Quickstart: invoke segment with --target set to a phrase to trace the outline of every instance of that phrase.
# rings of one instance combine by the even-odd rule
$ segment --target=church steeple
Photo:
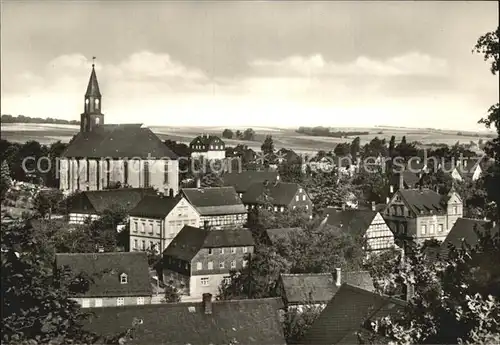
[[[88,132],[97,126],[104,124],[104,116],[101,112],[102,105],[101,100],[102,97],[100,91],[95,70],[95,57],[93,57],[92,69],[89,81],[86,92],[84,98],[84,111],[81,115],[81,132]]]

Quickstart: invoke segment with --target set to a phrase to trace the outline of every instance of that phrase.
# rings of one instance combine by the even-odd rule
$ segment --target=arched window
[[[99,99],[95,99],[94,104],[95,102],[95,108],[98,109],[99,107]]]
[[[100,124],[100,118],[98,117],[96,118],[95,119],[95,124],[98,125]]]

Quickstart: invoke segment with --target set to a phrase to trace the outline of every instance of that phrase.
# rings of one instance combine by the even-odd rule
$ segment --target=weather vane
[[[93,60],[92,67],[96,66],[95,65],[95,61],[96,57],[94,56],[93,55],[92,60]]]

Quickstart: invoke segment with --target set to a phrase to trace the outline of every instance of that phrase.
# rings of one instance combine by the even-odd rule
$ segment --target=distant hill
[[[1,114],[1,123],[29,123],[52,124],[62,124],[79,125],[80,123],[79,121],[73,120],[70,121],[61,119],[47,118],[30,117],[21,115],[15,116],[10,115],[6,114]]]

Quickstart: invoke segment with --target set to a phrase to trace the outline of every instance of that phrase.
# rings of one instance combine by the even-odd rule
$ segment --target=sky
[[[476,123],[498,99],[498,78],[491,74],[488,63],[471,51],[477,39],[486,32],[495,30],[498,24],[498,3],[491,1],[445,2],[425,1],[345,2],[327,1],[261,2],[89,1],[8,0],[2,2],[1,21],[1,114],[79,120],[84,104],[84,95],[91,71],[92,57],[96,56],[96,70],[102,96],[102,107],[106,123],[143,123],[147,125],[184,126],[261,126],[288,127],[324,125],[336,127],[386,125],[393,126],[473,130],[484,129]]]

